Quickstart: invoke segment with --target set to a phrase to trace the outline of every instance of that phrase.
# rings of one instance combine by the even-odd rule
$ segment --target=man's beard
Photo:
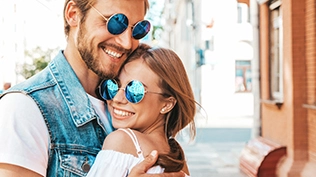
[[[97,74],[100,79],[108,79],[113,78],[117,75],[116,70],[114,65],[110,65],[105,68],[103,68],[103,71],[101,67],[100,68],[101,63],[100,58],[99,58],[92,54],[97,54],[91,46],[93,46],[92,43],[88,43],[89,41],[85,38],[86,30],[84,26],[84,23],[82,23],[79,28],[79,34],[77,40],[77,47],[82,59],[86,64],[88,68],[88,69],[92,70],[95,74]]]

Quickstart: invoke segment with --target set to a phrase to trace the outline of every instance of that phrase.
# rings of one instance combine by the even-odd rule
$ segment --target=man
[[[52,176],[85,176],[93,163],[107,133],[113,130],[107,118],[104,103],[97,99],[96,89],[101,79],[114,77],[130,53],[136,49],[140,38],[146,35],[151,25],[143,20],[148,6],[148,0],[66,0],[64,9],[65,32],[67,39],[67,45],[44,70],[38,74],[24,82],[14,86],[0,99],[0,177],[12,177],[21,176],[25,177]],[[143,173],[153,164],[157,157],[156,152],[133,169],[129,176],[151,176]],[[171,174],[163,174],[163,176],[184,176],[181,172]]]

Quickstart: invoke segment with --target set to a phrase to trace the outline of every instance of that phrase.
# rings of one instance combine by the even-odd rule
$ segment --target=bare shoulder
[[[130,136],[125,132],[120,130],[116,130],[108,135],[104,141],[102,149],[105,150],[112,150],[124,153],[131,154],[137,157],[136,147],[135,146]]]
[[[133,131],[137,137],[138,140],[140,145],[143,152],[144,157],[145,157],[150,154],[153,150],[157,150],[159,154],[160,153],[168,153],[169,149],[169,146],[165,138],[162,136],[155,134],[145,134],[135,130],[133,130]]]
[[[112,150],[124,153],[132,154],[136,157],[138,157],[136,148],[134,143],[130,136],[125,132],[121,130],[116,130],[106,137],[106,138],[103,144],[103,150]],[[169,150],[169,146],[165,140],[160,136],[145,134],[135,130],[132,130],[135,135],[138,142],[145,157],[153,150],[157,150],[160,153],[167,153]]]

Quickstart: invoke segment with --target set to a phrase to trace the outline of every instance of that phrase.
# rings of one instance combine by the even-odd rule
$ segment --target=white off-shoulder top
[[[136,136],[132,130],[128,129],[117,129],[126,132],[131,138],[132,139],[137,151],[138,157],[136,157],[132,154],[128,154],[112,150],[101,150],[98,154],[95,161],[86,177],[126,177],[134,166],[144,160],[144,158],[143,153],[139,144]],[[151,168],[146,172],[152,174],[156,174],[163,173],[165,169],[159,166],[156,166]]]

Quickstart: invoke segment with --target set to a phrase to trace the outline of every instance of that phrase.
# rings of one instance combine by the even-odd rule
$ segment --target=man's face
[[[93,6],[96,9],[90,8],[84,21],[80,24],[76,43],[79,53],[89,69],[90,69],[102,79],[109,78],[116,76],[120,68],[130,53],[137,48],[139,41],[132,37],[132,30],[129,26],[123,33],[116,35],[109,33],[107,27],[107,22],[103,17],[109,18],[112,14],[121,13],[126,15],[131,26],[144,19],[145,12],[144,1],[142,0],[105,0],[99,1]]]

